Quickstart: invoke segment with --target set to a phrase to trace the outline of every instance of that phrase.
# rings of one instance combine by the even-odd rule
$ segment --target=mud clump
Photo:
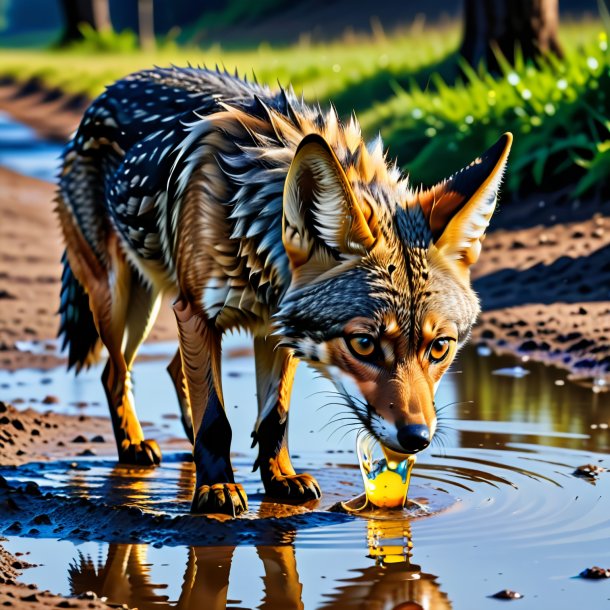
[[[488,597],[496,599],[509,600],[523,599],[521,598],[525,597],[520,593],[516,591],[508,589],[503,589]]]
[[[581,572],[580,571],[579,577],[585,579],[606,579],[610,578],[610,569],[602,568],[598,566],[593,566],[595,567],[587,568]]]

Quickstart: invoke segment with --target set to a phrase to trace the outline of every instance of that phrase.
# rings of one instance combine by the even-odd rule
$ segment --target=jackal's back
[[[66,150],[60,187],[61,199],[70,210],[86,240],[99,259],[106,264],[108,232],[117,232],[127,258],[148,281],[165,291],[177,289],[193,302],[200,302],[211,317],[223,311],[266,317],[269,306],[278,301],[290,280],[289,266],[281,235],[283,185],[296,148],[306,134],[319,133],[327,139],[353,181],[366,181],[401,189],[398,172],[386,165],[380,141],[366,149],[356,123],[341,126],[333,109],[325,113],[282,89],[276,92],[227,74],[200,69],[173,68],[139,72],[112,85],[87,111],[78,132]],[[311,232],[317,230],[313,218]]]

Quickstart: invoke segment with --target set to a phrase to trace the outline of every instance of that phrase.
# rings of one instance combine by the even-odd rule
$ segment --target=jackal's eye
[[[436,339],[431,343],[428,354],[428,358],[432,363],[436,363],[440,362],[446,358],[448,354],[450,349],[451,339],[445,337],[441,337]]]
[[[365,334],[360,334],[356,335],[347,336],[346,341],[348,346],[354,355],[360,358],[369,358],[376,352],[376,344],[373,336]]]

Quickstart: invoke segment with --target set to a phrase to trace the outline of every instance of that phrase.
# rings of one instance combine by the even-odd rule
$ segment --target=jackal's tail
[[[60,319],[59,338],[63,337],[62,346],[62,351],[68,347],[68,369],[76,367],[77,374],[84,367],[88,367],[99,359],[101,344],[100,339],[89,304],[89,298],[84,289],[74,275],[71,268],[65,250],[62,257],[63,269],[59,311]]]

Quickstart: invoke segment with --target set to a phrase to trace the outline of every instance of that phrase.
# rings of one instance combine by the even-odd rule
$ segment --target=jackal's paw
[[[235,517],[248,509],[247,496],[241,484],[229,483],[219,483],[211,485],[202,485],[195,490],[194,496],[191,508],[191,513],[200,513],[211,514],[216,513],[225,514]]]
[[[315,478],[305,472],[301,474],[273,476],[270,480],[264,483],[266,494],[273,498],[294,501],[300,503],[321,498],[321,490]]]
[[[131,443],[124,441],[120,451],[119,461],[124,464],[147,466],[159,465],[162,457],[161,451],[155,440],[144,440],[139,443]]]

